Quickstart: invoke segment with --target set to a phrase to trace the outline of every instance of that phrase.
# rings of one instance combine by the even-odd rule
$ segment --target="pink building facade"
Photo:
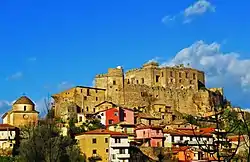
[[[134,111],[130,109],[126,108],[120,108],[120,120],[121,122],[124,121],[130,124],[135,124],[134,119]]]
[[[141,143],[142,146],[155,147],[163,147],[164,145],[164,138],[163,129],[161,127],[153,126],[138,126],[135,130],[136,138],[135,140],[140,143]]]

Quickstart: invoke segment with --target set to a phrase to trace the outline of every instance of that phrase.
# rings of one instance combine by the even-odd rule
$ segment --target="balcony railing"
[[[111,142],[111,147],[129,147],[130,146],[129,142],[125,142],[119,143]]]
[[[130,154],[117,154],[117,158],[121,159],[130,158]]]

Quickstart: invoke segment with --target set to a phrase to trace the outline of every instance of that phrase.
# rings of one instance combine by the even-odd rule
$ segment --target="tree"
[[[80,152],[79,148],[76,144],[70,137],[61,135],[56,123],[53,119],[51,115],[47,115],[47,116],[44,120],[40,120],[39,124],[35,126],[32,125],[23,127],[21,130],[21,143],[19,149],[18,161],[22,162],[67,162],[74,161],[79,162],[84,161],[84,159]],[[48,113],[50,110],[50,103],[45,101],[46,108]]]

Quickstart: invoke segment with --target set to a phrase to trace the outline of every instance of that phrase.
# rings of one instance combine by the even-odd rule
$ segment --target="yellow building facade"
[[[96,130],[88,132],[85,133],[81,135],[77,135],[76,138],[80,147],[81,152],[85,154],[87,160],[94,159],[98,161],[108,162],[109,158],[109,140],[110,134],[105,130],[103,130],[99,129],[101,130]]]
[[[25,125],[33,124],[37,124],[38,120],[38,116],[39,112],[35,110],[35,105],[28,97],[24,96],[23,96],[16,100],[12,106],[12,109],[4,114],[2,117],[3,121],[3,124],[9,124],[13,126],[18,127]]]

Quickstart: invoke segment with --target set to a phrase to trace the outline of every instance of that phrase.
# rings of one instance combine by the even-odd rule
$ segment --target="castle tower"
[[[38,121],[38,114],[40,113],[35,110],[35,105],[28,97],[24,96],[22,96],[14,102],[13,106],[12,104],[12,109],[4,114],[2,117],[3,121],[3,124],[9,124],[18,127],[23,126],[21,125],[36,124]]]

